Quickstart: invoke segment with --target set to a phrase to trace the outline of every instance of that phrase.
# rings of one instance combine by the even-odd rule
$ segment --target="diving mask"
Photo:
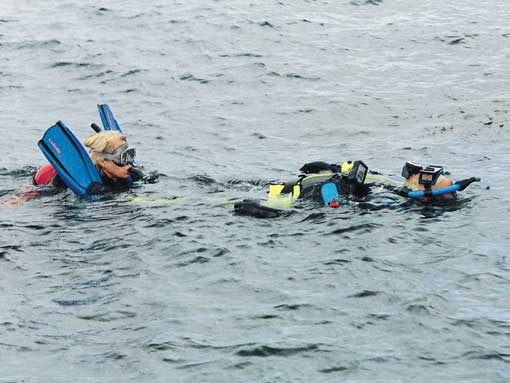
[[[107,160],[111,160],[119,166],[125,166],[133,163],[136,155],[136,149],[129,147],[127,143],[125,143],[117,148],[115,151],[109,154],[105,153],[101,153],[102,157]]]
[[[423,168],[423,166],[417,163],[408,160],[402,169],[402,171],[401,175],[406,179],[415,174],[418,174]]]

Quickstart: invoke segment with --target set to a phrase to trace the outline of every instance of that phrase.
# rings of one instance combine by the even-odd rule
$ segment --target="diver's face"
[[[112,180],[125,179],[129,178],[130,174],[129,171],[133,166],[129,164],[122,166],[123,165],[118,165],[112,160],[104,160],[103,169],[105,174]],[[114,138],[108,143],[109,147],[112,152],[116,150],[119,147],[125,144],[125,140],[121,138]]]
[[[110,160],[105,160],[103,167],[104,171],[107,176],[113,180],[121,179],[125,179],[129,178],[130,174],[129,171],[132,167],[132,165],[130,164],[123,166],[116,165],[114,161]]]

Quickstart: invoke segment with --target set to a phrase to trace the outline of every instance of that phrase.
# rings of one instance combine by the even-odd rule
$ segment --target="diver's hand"
[[[129,172],[134,181],[138,181],[143,179],[145,177],[145,173],[143,171],[141,167],[137,166],[132,166],[130,170],[129,168]]]
[[[153,171],[143,177],[142,180],[144,183],[148,183],[152,184],[158,182],[159,178],[159,174],[155,171]]]
[[[134,181],[141,181],[145,183],[156,183],[159,179],[159,175],[156,171],[150,172],[147,174],[144,172],[142,167],[137,166],[133,166],[129,171]]]

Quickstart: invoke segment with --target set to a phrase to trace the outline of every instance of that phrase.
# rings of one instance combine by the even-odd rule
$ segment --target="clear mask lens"
[[[128,147],[127,143],[117,148],[113,153],[109,154],[102,154],[103,158],[107,160],[111,160],[119,166],[125,166],[133,163],[136,156],[136,149],[134,148]]]

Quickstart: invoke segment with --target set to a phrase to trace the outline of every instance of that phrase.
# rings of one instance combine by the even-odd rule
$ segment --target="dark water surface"
[[[89,123],[98,121],[96,103],[109,103],[146,168],[162,172],[159,184],[145,185],[109,200],[85,202],[68,193],[33,200],[18,208],[0,210],[0,382],[508,382],[510,378],[510,321],[509,194],[508,189],[510,105],[510,4],[506,0],[449,2],[429,0],[419,2],[379,0],[325,1],[150,1],[3,0],[0,12],[0,197],[11,193],[29,180],[35,166],[45,162],[35,143],[55,120],[64,119],[80,139],[90,134]],[[484,179],[461,193],[462,201],[456,208],[386,208],[371,210],[355,204],[337,209],[300,210],[283,219],[264,220],[236,216],[227,201],[232,198],[264,198],[267,181],[291,179],[303,163],[312,160],[339,161],[359,158],[391,180],[399,181],[400,168],[407,159],[445,165],[454,181],[475,175]]]

